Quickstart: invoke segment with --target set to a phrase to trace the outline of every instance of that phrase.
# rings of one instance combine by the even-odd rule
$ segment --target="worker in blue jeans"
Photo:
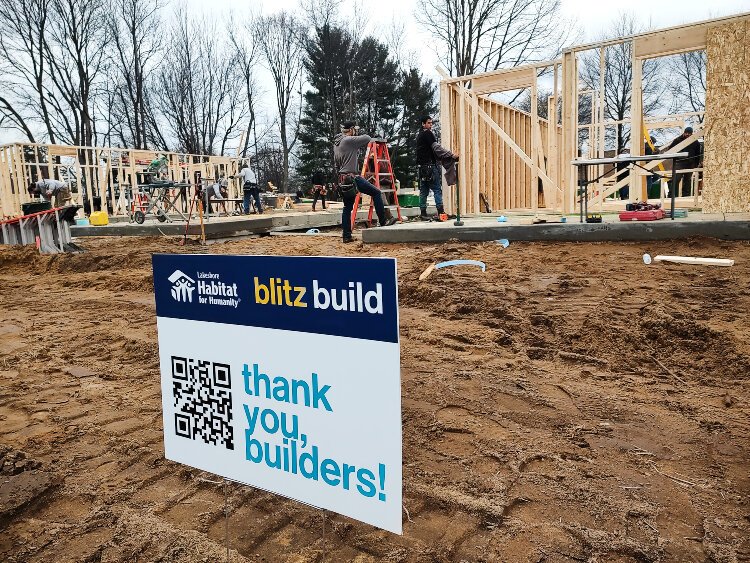
[[[427,199],[431,190],[433,192],[437,211],[436,221],[442,221],[442,215],[445,214],[442,193],[441,163],[445,162],[453,164],[458,161],[458,155],[441,146],[432,131],[433,123],[431,116],[426,115],[421,118],[422,130],[417,137],[416,144],[416,154],[419,171],[419,192],[420,220],[428,220],[432,219],[427,215]]]
[[[385,214],[385,210],[381,191],[361,176],[357,175],[342,179],[341,190],[344,207],[342,213],[343,242],[352,242],[352,213],[357,191],[372,197],[374,202],[375,211],[381,226],[391,225],[397,221],[394,219],[388,220]],[[346,187],[352,185],[354,189]]]
[[[262,215],[262,208],[256,176],[249,166],[248,162],[245,162],[239,174],[237,175],[241,180],[243,188],[243,206],[244,214],[249,214],[251,197],[255,202],[256,212]]]
[[[391,225],[396,222],[395,218],[387,219],[381,191],[357,173],[357,156],[360,149],[366,147],[372,139],[367,135],[355,135],[358,129],[353,121],[347,121],[342,124],[341,133],[336,135],[334,142],[334,159],[338,170],[339,186],[344,205],[342,217],[343,243],[352,242],[352,213],[357,191],[372,197],[379,222],[381,226]]]

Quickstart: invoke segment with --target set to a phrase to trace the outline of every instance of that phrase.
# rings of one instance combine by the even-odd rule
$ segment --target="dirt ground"
[[[660,244],[582,244],[512,243],[506,250],[494,243],[384,246],[343,245],[334,237],[284,236],[182,248],[172,239],[90,239],[83,242],[88,254],[42,257],[31,249],[0,249],[0,560],[12,562],[224,561],[227,533],[233,561],[591,562],[640,561],[750,561],[750,245],[702,239]],[[397,256],[400,288],[404,447],[404,535],[400,537],[328,512],[324,548],[322,512],[236,483],[225,488],[216,477],[163,459],[156,325],[150,266],[151,252]],[[732,268],[642,264],[643,252],[735,258]],[[416,278],[431,261],[458,258],[485,260],[488,269],[458,268],[436,271],[423,283]],[[224,517],[225,493],[229,508],[228,528]]]

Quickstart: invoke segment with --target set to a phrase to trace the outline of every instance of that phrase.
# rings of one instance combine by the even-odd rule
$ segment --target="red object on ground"
[[[620,221],[652,221],[662,219],[665,217],[663,209],[651,209],[653,210],[633,211],[626,211],[619,214]]]

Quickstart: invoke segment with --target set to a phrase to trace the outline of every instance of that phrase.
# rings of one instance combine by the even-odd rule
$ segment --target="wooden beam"
[[[16,206],[12,199],[10,173],[11,162],[8,156],[9,146],[0,147],[0,207],[2,210],[0,217],[12,217],[16,212]]]
[[[19,154],[23,149],[23,145],[16,144],[11,147],[12,169],[13,197],[16,208],[20,213],[22,203],[28,201],[29,196],[23,176],[22,171],[21,159],[19,158]]]
[[[467,107],[463,85],[459,83],[456,86],[458,93],[459,103],[457,107],[459,126],[459,165],[458,169],[459,183],[458,189],[460,196],[459,211],[463,214],[466,209],[466,191],[468,179],[467,174],[467,162],[468,156],[466,150],[466,109]]]
[[[440,117],[441,139],[441,144],[450,150],[454,150],[452,130],[451,107],[451,88],[448,84],[440,82]],[[441,179],[443,190],[443,196],[445,207],[448,213],[455,213],[455,203],[450,188],[445,180],[444,174],[441,174]]]
[[[558,60],[548,61],[526,65],[518,66],[508,69],[501,69],[457,77],[449,77],[443,68],[439,66],[435,68],[442,77],[442,81],[450,84],[457,83],[463,83],[467,81],[473,81],[477,79],[481,79],[515,73],[518,71],[531,70],[535,71],[553,66],[562,61]]]
[[[630,154],[633,156],[642,156],[644,147],[643,126],[643,86],[642,82],[643,60],[637,58],[633,53],[632,64],[631,114]],[[643,178],[636,174],[630,174],[629,200],[644,200],[645,183]]]
[[[531,158],[532,162],[531,167],[530,190],[531,208],[535,215],[538,211],[538,193],[539,171],[539,165],[541,137],[537,135],[538,129],[538,104],[537,93],[536,74],[534,74],[530,92],[531,98],[531,132],[530,130]]]
[[[661,33],[682,30],[689,32],[694,31],[700,35],[700,28],[704,26],[709,27],[750,19],[750,13],[742,13],[734,15],[675,26],[658,30],[635,34],[604,41],[575,46],[565,50],[563,54],[585,51],[624,43],[657,35]]]
[[[577,157],[578,140],[577,135],[577,95],[577,68],[575,52],[566,52],[563,57],[562,68],[563,78],[562,82],[563,94],[562,122],[563,134],[563,146],[561,162],[561,174],[563,181],[563,213],[572,213],[575,207],[577,186],[577,180],[575,168],[569,163]]]
[[[471,212],[478,213],[480,208],[479,203],[480,179],[480,163],[479,126],[478,111],[479,113],[478,99],[476,93],[471,93],[472,125],[472,181],[471,185],[472,189],[471,208]]]
[[[687,52],[706,49],[707,31],[710,24],[704,24],[685,28],[661,31],[648,36],[634,39],[633,53],[636,58],[653,58]]]
[[[499,74],[472,79],[472,91],[477,94],[485,94],[525,88],[530,87],[536,78],[537,72],[535,68],[529,68],[525,69],[515,69]]]

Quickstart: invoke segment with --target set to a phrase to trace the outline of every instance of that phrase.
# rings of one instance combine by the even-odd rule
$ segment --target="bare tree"
[[[7,122],[24,132],[31,142],[35,140],[32,130],[35,121],[41,122],[47,137],[53,144],[56,139],[50,116],[50,110],[47,98],[49,92],[45,84],[46,78],[46,31],[51,0],[0,0],[0,57],[3,80],[3,87],[0,93],[0,113],[5,117]]]
[[[108,40],[106,29],[105,0],[52,0],[49,14],[48,39],[45,43],[46,79],[53,84],[48,99],[55,111],[52,117],[52,127],[60,140],[77,145],[92,146],[95,141],[94,109],[97,81],[102,75],[102,69]]]
[[[272,15],[258,18],[255,28],[255,40],[273,80],[275,93],[276,107],[278,114],[279,135],[283,154],[283,162],[282,189],[288,188],[290,154],[297,140],[299,115],[295,111],[294,103],[299,104],[303,77],[302,72],[304,55],[303,42],[304,29],[294,17],[287,12],[282,11]]]
[[[309,28],[316,28],[331,24],[335,22],[341,5],[344,0],[299,0],[299,13],[305,26]]]
[[[163,36],[159,14],[164,0],[114,0],[110,6],[108,25],[112,46],[112,79],[115,86],[108,91],[111,95],[111,122],[116,135],[122,145],[141,149],[148,148],[149,142],[159,144],[158,140],[161,134],[153,129],[155,122],[150,116],[149,97],[148,90],[151,76],[156,68],[156,58],[162,51]]]
[[[539,88],[537,92],[537,112],[539,117],[543,119],[547,119],[548,113],[549,98],[552,94],[552,89]],[[531,113],[531,90],[526,88],[518,98],[517,102],[513,105],[519,109],[528,113]]]
[[[415,13],[416,20],[437,39],[437,51],[449,70],[457,76],[498,69],[552,58],[559,52],[561,47],[571,36],[572,25],[560,18],[560,0],[423,0]]]
[[[672,103],[670,109],[672,113],[689,112],[705,112],[706,82],[706,51],[694,51],[673,56],[669,58],[666,66],[670,80],[669,89],[672,95]],[[704,116],[700,114],[698,121],[703,122]]]
[[[606,143],[616,149],[618,153],[630,144],[630,127],[625,121],[630,117],[633,73],[632,60],[632,42],[628,41],[607,47],[605,52],[606,60],[604,82],[604,111],[605,119],[620,122],[616,125],[614,137],[610,132],[612,128],[607,128]],[[642,84],[644,116],[650,114],[661,106],[664,89],[662,77],[662,65],[660,59],[646,59],[643,64]],[[585,53],[581,56],[581,81],[587,89],[598,90],[600,81],[600,56],[598,50]],[[602,40],[633,35],[645,30],[633,14],[623,14],[597,39]]]
[[[247,114],[247,105],[243,90],[237,87],[236,72],[237,55],[231,45],[220,43],[215,23],[204,21],[197,22],[188,18],[184,12],[179,12],[171,34],[172,40],[159,75],[158,95],[160,110],[172,128],[180,150],[197,154],[213,154],[217,151],[223,153],[229,140],[237,131]]]
[[[232,34],[231,39],[242,81],[242,86],[246,100],[248,115],[247,125],[244,134],[244,142],[238,148],[238,154],[245,158],[249,152],[251,135],[253,139],[253,147],[257,163],[257,145],[256,100],[258,89],[254,68],[259,58],[257,46],[252,33],[255,24],[254,19],[249,23],[250,32],[243,34]]]
[[[4,92],[0,94],[0,128],[15,129],[19,130],[26,135],[27,139],[33,143],[37,142],[26,118],[20,113],[21,105]],[[0,61],[0,73],[4,76],[9,76],[10,67],[4,61]]]

